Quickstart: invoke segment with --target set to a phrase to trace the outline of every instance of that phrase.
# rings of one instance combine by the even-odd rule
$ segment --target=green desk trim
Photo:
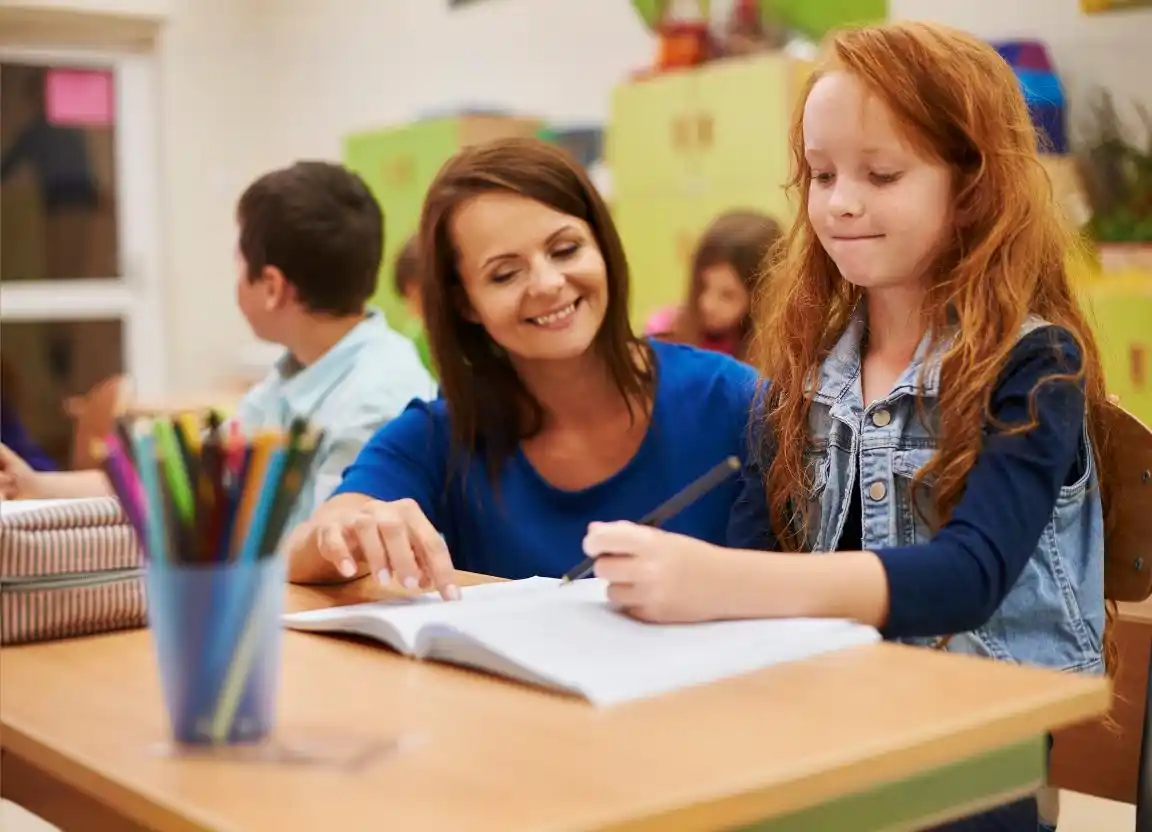
[[[746,832],[890,832],[921,828],[924,824],[940,823],[1016,799],[1042,786],[1046,772],[1047,738],[1043,736],[891,783],[883,784],[867,792],[846,796],[812,808],[747,827]]]

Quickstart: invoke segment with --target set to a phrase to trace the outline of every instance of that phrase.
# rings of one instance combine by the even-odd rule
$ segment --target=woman
[[[448,162],[430,188],[421,220],[420,255],[426,270],[422,301],[431,349],[440,373],[442,400],[413,403],[369,441],[330,500],[290,539],[290,577],[298,583],[350,579],[368,572],[410,588],[434,585],[445,598],[457,597],[453,568],[510,578],[559,575],[584,559],[580,543],[591,520],[639,518],[728,456],[746,457],[746,424],[756,381],[754,371],[727,356],[682,345],[644,342],[634,335],[629,325],[627,262],[608,210],[581,168],[566,153],[540,140],[514,138],[467,149]],[[726,541],[729,513],[740,487],[735,479],[713,490],[667,523],[669,529],[718,544]]]

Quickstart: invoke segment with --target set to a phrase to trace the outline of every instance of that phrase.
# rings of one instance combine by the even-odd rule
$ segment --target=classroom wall
[[[405,121],[427,112],[464,107],[500,107],[562,121],[600,121],[605,115],[609,91],[623,76],[648,64],[654,52],[652,39],[626,0],[480,0],[453,10],[446,0],[299,0],[276,17],[266,35],[278,46],[285,88],[293,90],[294,101],[279,114],[294,125],[278,137],[277,147],[287,154],[337,154],[341,137],[347,130]],[[317,108],[314,118],[300,118],[311,107]]]
[[[0,0],[0,9],[33,9],[45,11],[84,12],[111,15],[146,16],[161,18],[166,17],[178,3],[178,0]]]
[[[158,47],[163,93],[161,102],[168,386],[172,392],[196,392],[230,374],[253,342],[233,305],[233,203],[244,185],[261,171],[304,157],[338,158],[341,138],[350,131],[403,122],[430,112],[470,106],[501,107],[564,122],[600,121],[605,117],[611,87],[653,58],[654,44],[626,0],[481,0],[454,11],[443,0],[25,0],[0,0],[0,8],[64,9],[89,14],[160,17],[164,21]],[[1071,84],[1076,95],[1088,80],[1108,83],[1121,95],[1138,94],[1137,79],[1152,77],[1152,52],[1122,49],[1152,35],[1152,11],[1139,11],[1084,17],[1076,0],[890,0],[893,17],[937,19],[995,38],[1024,32],[1051,41],[1059,68],[1080,77]]]
[[[338,153],[340,136],[349,129],[401,121],[425,111],[468,104],[501,106],[558,119],[603,120],[611,88],[630,72],[648,63],[655,50],[650,36],[639,23],[627,0],[482,0],[453,11],[445,0],[335,0],[298,0],[273,18],[268,37],[279,45],[284,88],[294,90],[295,103],[280,113],[295,122],[275,139],[286,154]],[[993,39],[1023,34],[1050,42],[1059,68],[1068,74],[1073,94],[1096,82],[1109,85],[1121,97],[1149,96],[1137,83],[1152,76],[1152,55],[1146,50],[1116,51],[1152,37],[1152,9],[1084,16],[1077,0],[888,0],[892,18],[939,20]],[[321,108],[317,118],[300,119],[300,109],[309,102]]]
[[[1081,106],[1091,99],[1094,87],[1105,86],[1114,93],[1119,107],[1132,126],[1140,124],[1131,105],[1132,101],[1143,101],[1146,107],[1152,107],[1147,79],[1152,78],[1152,54],[1146,46],[1152,39],[1152,7],[1088,15],[1082,13],[1078,0],[889,0],[890,16],[894,18],[929,19],[966,29],[989,39],[1004,39],[1015,36],[1037,38],[1047,43],[1066,88],[1072,110],[1070,132],[1074,136],[1079,132],[1077,125],[1084,112]]]

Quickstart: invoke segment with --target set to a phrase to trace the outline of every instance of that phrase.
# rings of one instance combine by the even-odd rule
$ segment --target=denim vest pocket
[[[1059,489],[1056,505],[1057,511],[1078,502],[1093,482],[1095,470],[1094,457],[1087,432],[1087,427],[1085,426],[1078,454],[1077,463],[1083,467],[1080,476],[1071,484],[1066,484]]]
[[[808,491],[810,498],[818,500],[827,485],[830,466],[830,457],[827,444],[822,446],[811,445],[805,450],[803,460]]]
[[[819,540],[824,512],[822,506],[824,495],[828,486],[831,461],[829,445],[826,440],[817,440],[805,449],[803,460],[807,491],[807,505],[806,528],[803,538],[805,551],[815,550]]]
[[[897,545],[909,545],[927,543],[932,539],[936,515],[931,497],[931,481],[922,481],[914,491],[912,484],[914,477],[928,462],[936,451],[928,446],[892,450],[891,462],[894,506],[897,516]]]

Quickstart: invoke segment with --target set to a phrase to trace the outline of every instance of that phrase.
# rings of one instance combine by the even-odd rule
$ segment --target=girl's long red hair
[[[771,382],[765,403],[766,436],[773,437],[765,457],[767,494],[777,539],[790,550],[802,548],[807,505],[804,460],[814,379],[860,298],[860,290],[844,280],[814,234],[806,212],[811,171],[804,154],[803,105],[809,91],[827,72],[850,72],[892,111],[911,148],[952,168],[955,185],[953,232],[942,246],[923,307],[924,324],[933,348],[943,349],[939,397],[937,450],[916,481],[933,480],[931,496],[937,523],[945,522],[962,496],[967,477],[983,445],[982,429],[988,423],[990,394],[1027,317],[1032,313],[1067,330],[1079,345],[1090,433],[1097,461],[1107,454],[1101,415],[1107,403],[1102,366],[1093,332],[1075,297],[1066,262],[1077,250],[1077,235],[1063,219],[1039,156],[1037,136],[1013,71],[991,46],[961,31],[921,22],[899,22],[838,32],[831,36],[796,108],[790,129],[792,171],[789,186],[797,198],[798,214],[770,261],[772,293],[757,305],[758,330],[753,352],[755,364]],[[1111,667],[1110,626],[1106,628],[1106,661]]]

